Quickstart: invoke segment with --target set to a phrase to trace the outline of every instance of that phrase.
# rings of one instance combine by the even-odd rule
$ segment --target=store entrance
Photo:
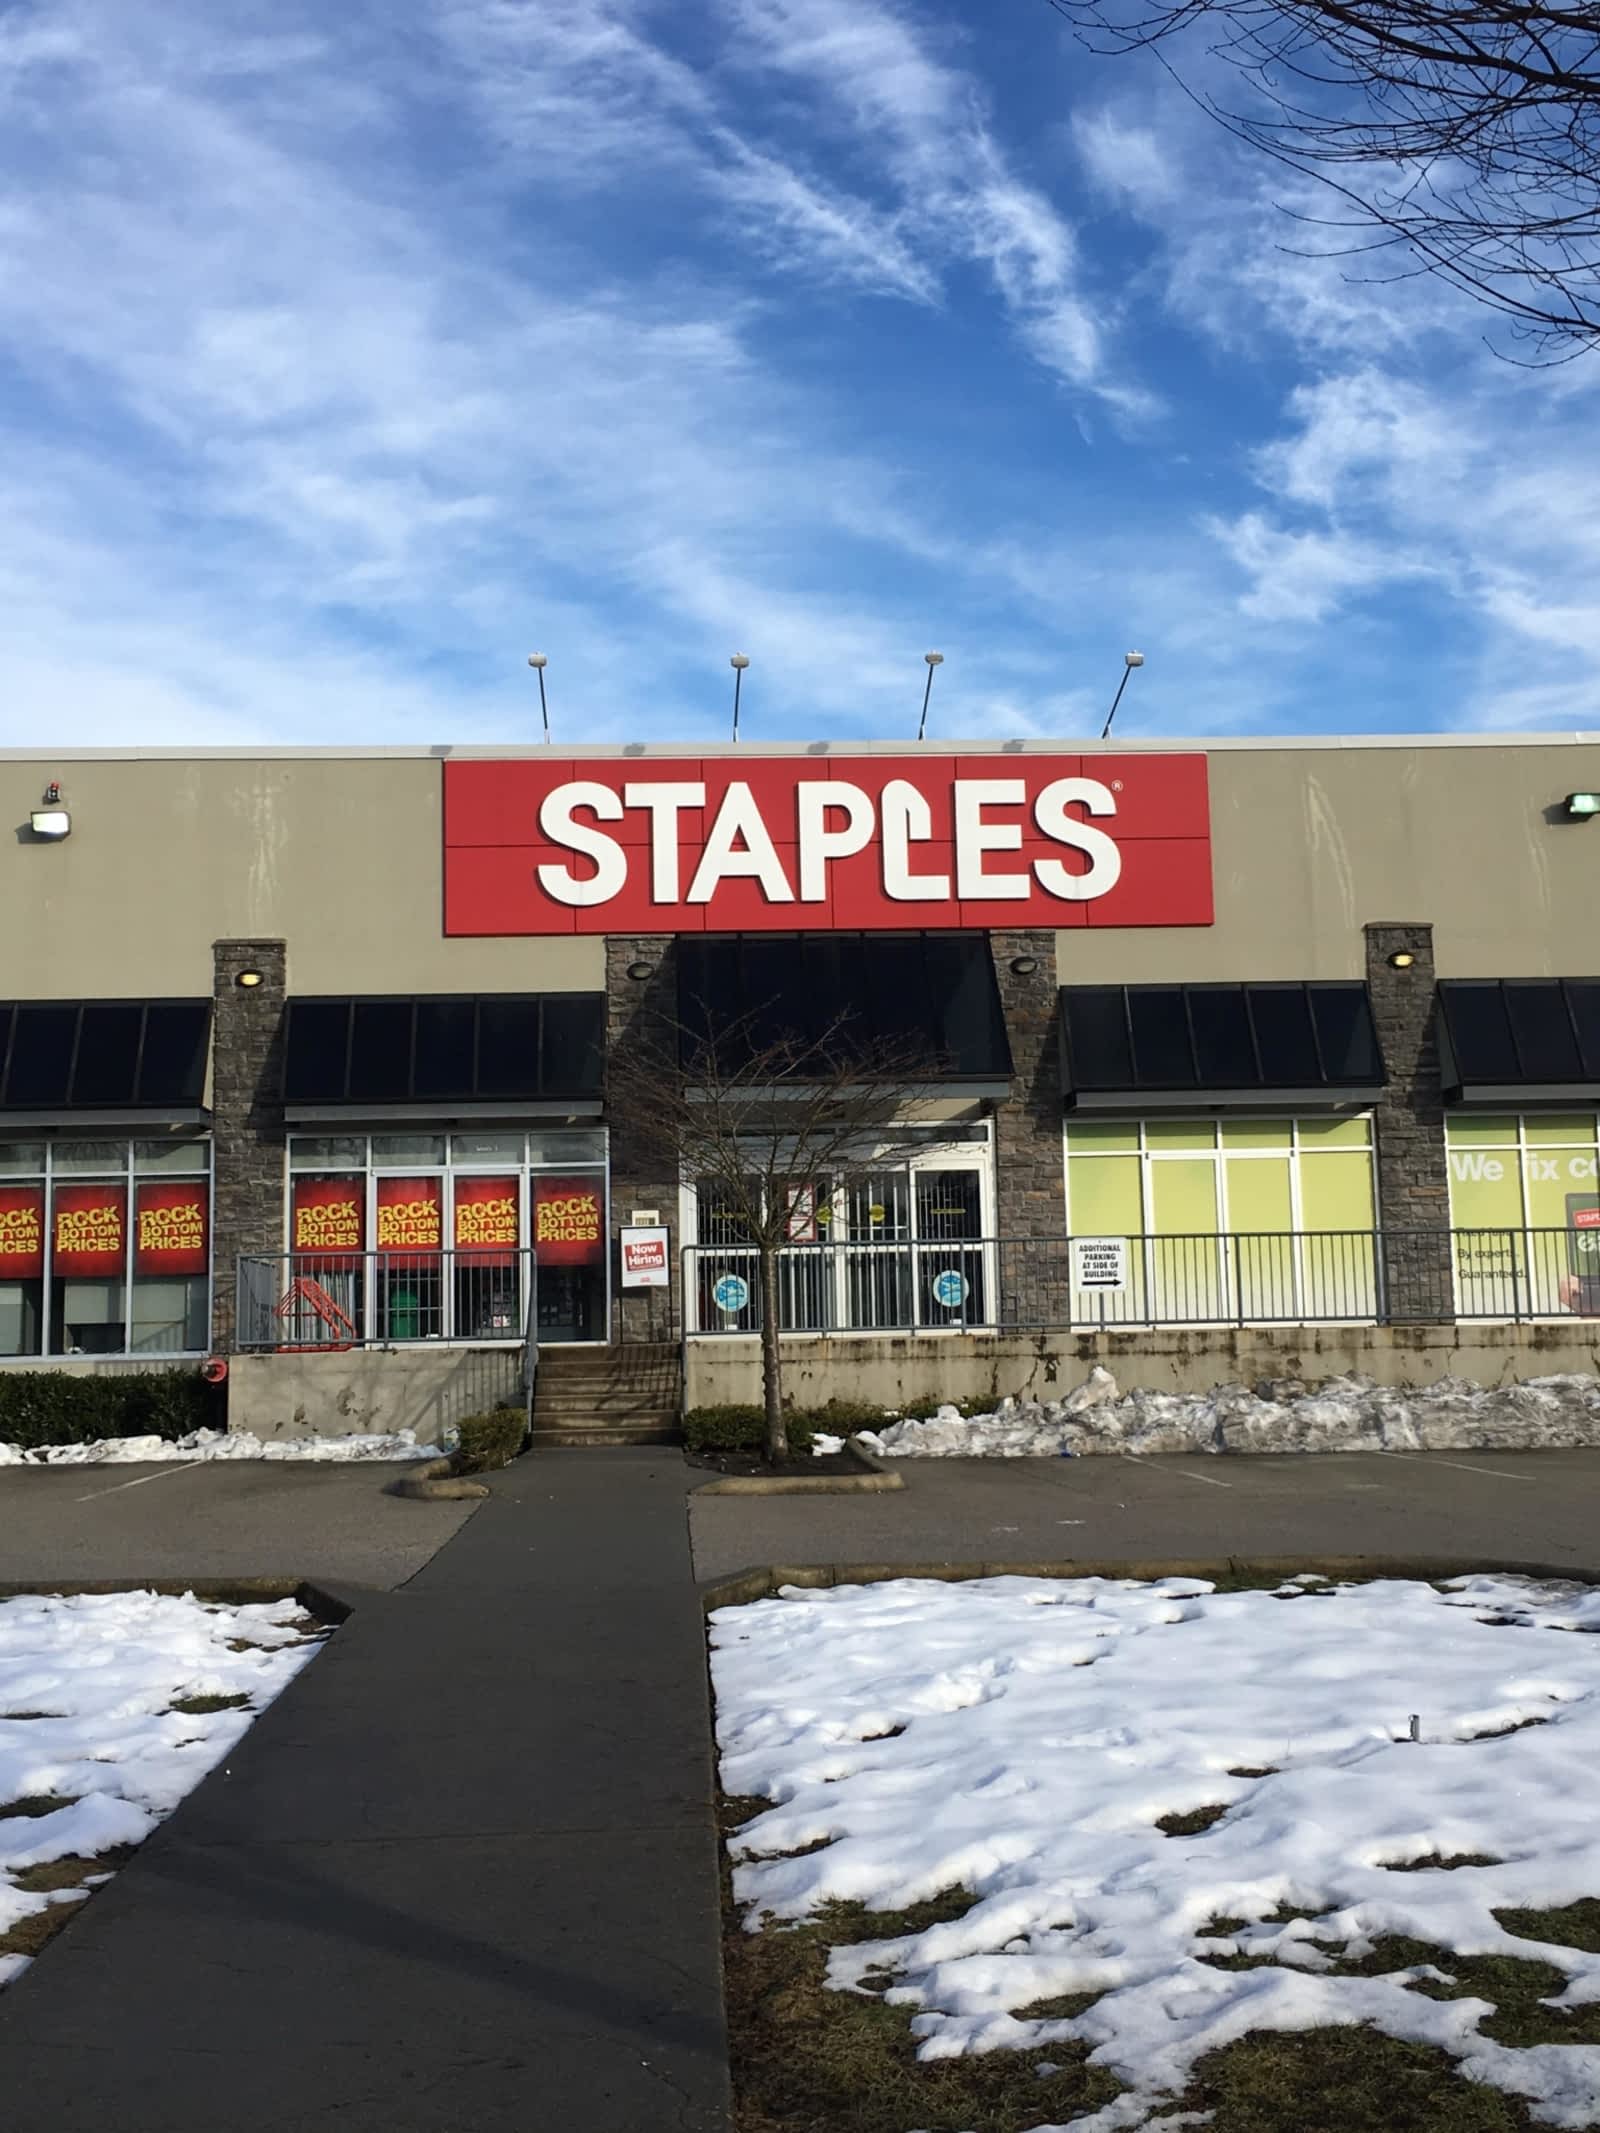
[[[543,1344],[605,1339],[605,1285],[603,1268],[584,1266],[551,1266],[540,1264],[537,1269],[537,1315],[538,1339]]]

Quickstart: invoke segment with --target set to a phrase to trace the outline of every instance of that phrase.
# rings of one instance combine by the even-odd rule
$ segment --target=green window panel
[[[1592,1147],[1597,1137],[1597,1121],[1594,1112],[1561,1116],[1528,1116],[1524,1121],[1524,1139],[1529,1146],[1547,1147],[1580,1144]]]
[[[1372,1166],[1368,1154],[1354,1152],[1306,1156],[1300,1167],[1302,1224],[1306,1231],[1369,1230],[1376,1226]]]
[[[1457,1228],[1516,1227],[1523,1221],[1521,1158],[1515,1145],[1495,1150],[1470,1146],[1450,1148],[1447,1153],[1451,1223]]]
[[[1223,1150],[1289,1150],[1293,1144],[1293,1120],[1284,1119],[1242,1119],[1222,1121],[1220,1131]]]
[[[1141,1168],[1138,1156],[1073,1156],[1068,1164],[1069,1224],[1072,1232],[1082,1235],[1139,1235],[1145,1228],[1142,1201]]]
[[[1139,1125],[1135,1122],[1074,1122],[1067,1128],[1067,1144],[1069,1153],[1138,1153],[1140,1148]]]
[[[1214,1123],[1163,1119],[1146,1121],[1145,1130],[1146,1147],[1153,1153],[1173,1151],[1210,1151],[1216,1147],[1216,1128]]]
[[[1327,1147],[1371,1147],[1371,1121],[1369,1115],[1347,1118],[1318,1117],[1301,1119],[1297,1122],[1300,1145],[1304,1149]]]
[[[1450,1114],[1445,1119],[1446,1144],[1452,1147],[1515,1146],[1518,1140],[1516,1116]]]

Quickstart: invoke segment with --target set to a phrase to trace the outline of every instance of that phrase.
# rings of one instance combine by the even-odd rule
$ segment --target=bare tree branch
[[[626,1119],[635,1144],[692,1187],[711,1189],[722,1212],[756,1255],[768,1456],[775,1462],[788,1456],[782,1395],[777,1273],[778,1255],[792,1240],[796,1212],[807,1196],[849,1187],[866,1174],[885,1128],[936,1089],[926,1085],[932,1067],[925,1050],[859,1041],[852,1019],[841,1015],[813,1037],[769,1033],[775,1016],[770,1004],[754,1015],[721,1024],[708,1041],[709,1018],[702,1007],[694,1027],[663,1016],[612,1059],[608,1072],[607,1110]]]
[[[1540,359],[1553,360],[1592,347],[1600,336],[1600,0],[1577,6],[1523,4],[1523,0],[1049,0],[1092,50],[1107,53],[1153,48],[1186,93],[1236,136],[1298,174],[1317,177],[1343,205],[1331,226],[1376,229],[1379,241],[1406,248],[1419,266],[1508,318]],[[1208,50],[1242,75],[1251,95],[1234,109],[1186,82],[1169,49],[1190,30],[1209,39]]]

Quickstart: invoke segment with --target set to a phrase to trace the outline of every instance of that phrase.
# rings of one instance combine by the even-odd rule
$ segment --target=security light
[[[234,981],[237,987],[245,989],[253,989],[260,986],[264,980],[264,975],[259,969],[249,968],[237,973]]]
[[[1039,966],[1037,958],[1031,955],[1023,954],[1012,958],[1009,965],[1010,971],[1019,976],[1026,976],[1035,973]]]
[[[1415,962],[1416,958],[1413,952],[1405,950],[1399,950],[1389,955],[1387,959],[1390,967],[1399,970],[1409,969]]]
[[[70,834],[71,822],[70,814],[64,807],[34,809],[30,815],[30,826],[34,837],[57,842]]]
[[[643,961],[634,961],[627,966],[627,974],[630,979],[636,982],[641,982],[653,975],[653,967],[650,963]]]
[[[1600,791],[1581,791],[1566,794],[1563,804],[1567,817],[1577,820],[1585,819],[1600,815]]]

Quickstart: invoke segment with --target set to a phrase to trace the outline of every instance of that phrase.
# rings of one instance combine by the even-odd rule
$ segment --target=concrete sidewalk
[[[354,1615],[254,1728],[231,1763],[204,1783],[0,2003],[0,2091],[12,2133],[479,2133],[561,2127],[575,2133],[726,2133],[728,2102],[704,1635],[689,1560],[683,1493],[698,1477],[669,1452],[547,1454],[510,1470],[457,1538],[399,1592],[356,1594]]]
[[[1150,1560],[1305,1553],[1308,1558],[1359,1555],[1525,1561],[1600,1569],[1600,1451],[1437,1454],[1322,1454],[1141,1459],[1108,1457],[902,1461],[903,1493],[846,1497],[696,1497],[690,1511],[696,1571],[701,1582],[769,1564]]]

